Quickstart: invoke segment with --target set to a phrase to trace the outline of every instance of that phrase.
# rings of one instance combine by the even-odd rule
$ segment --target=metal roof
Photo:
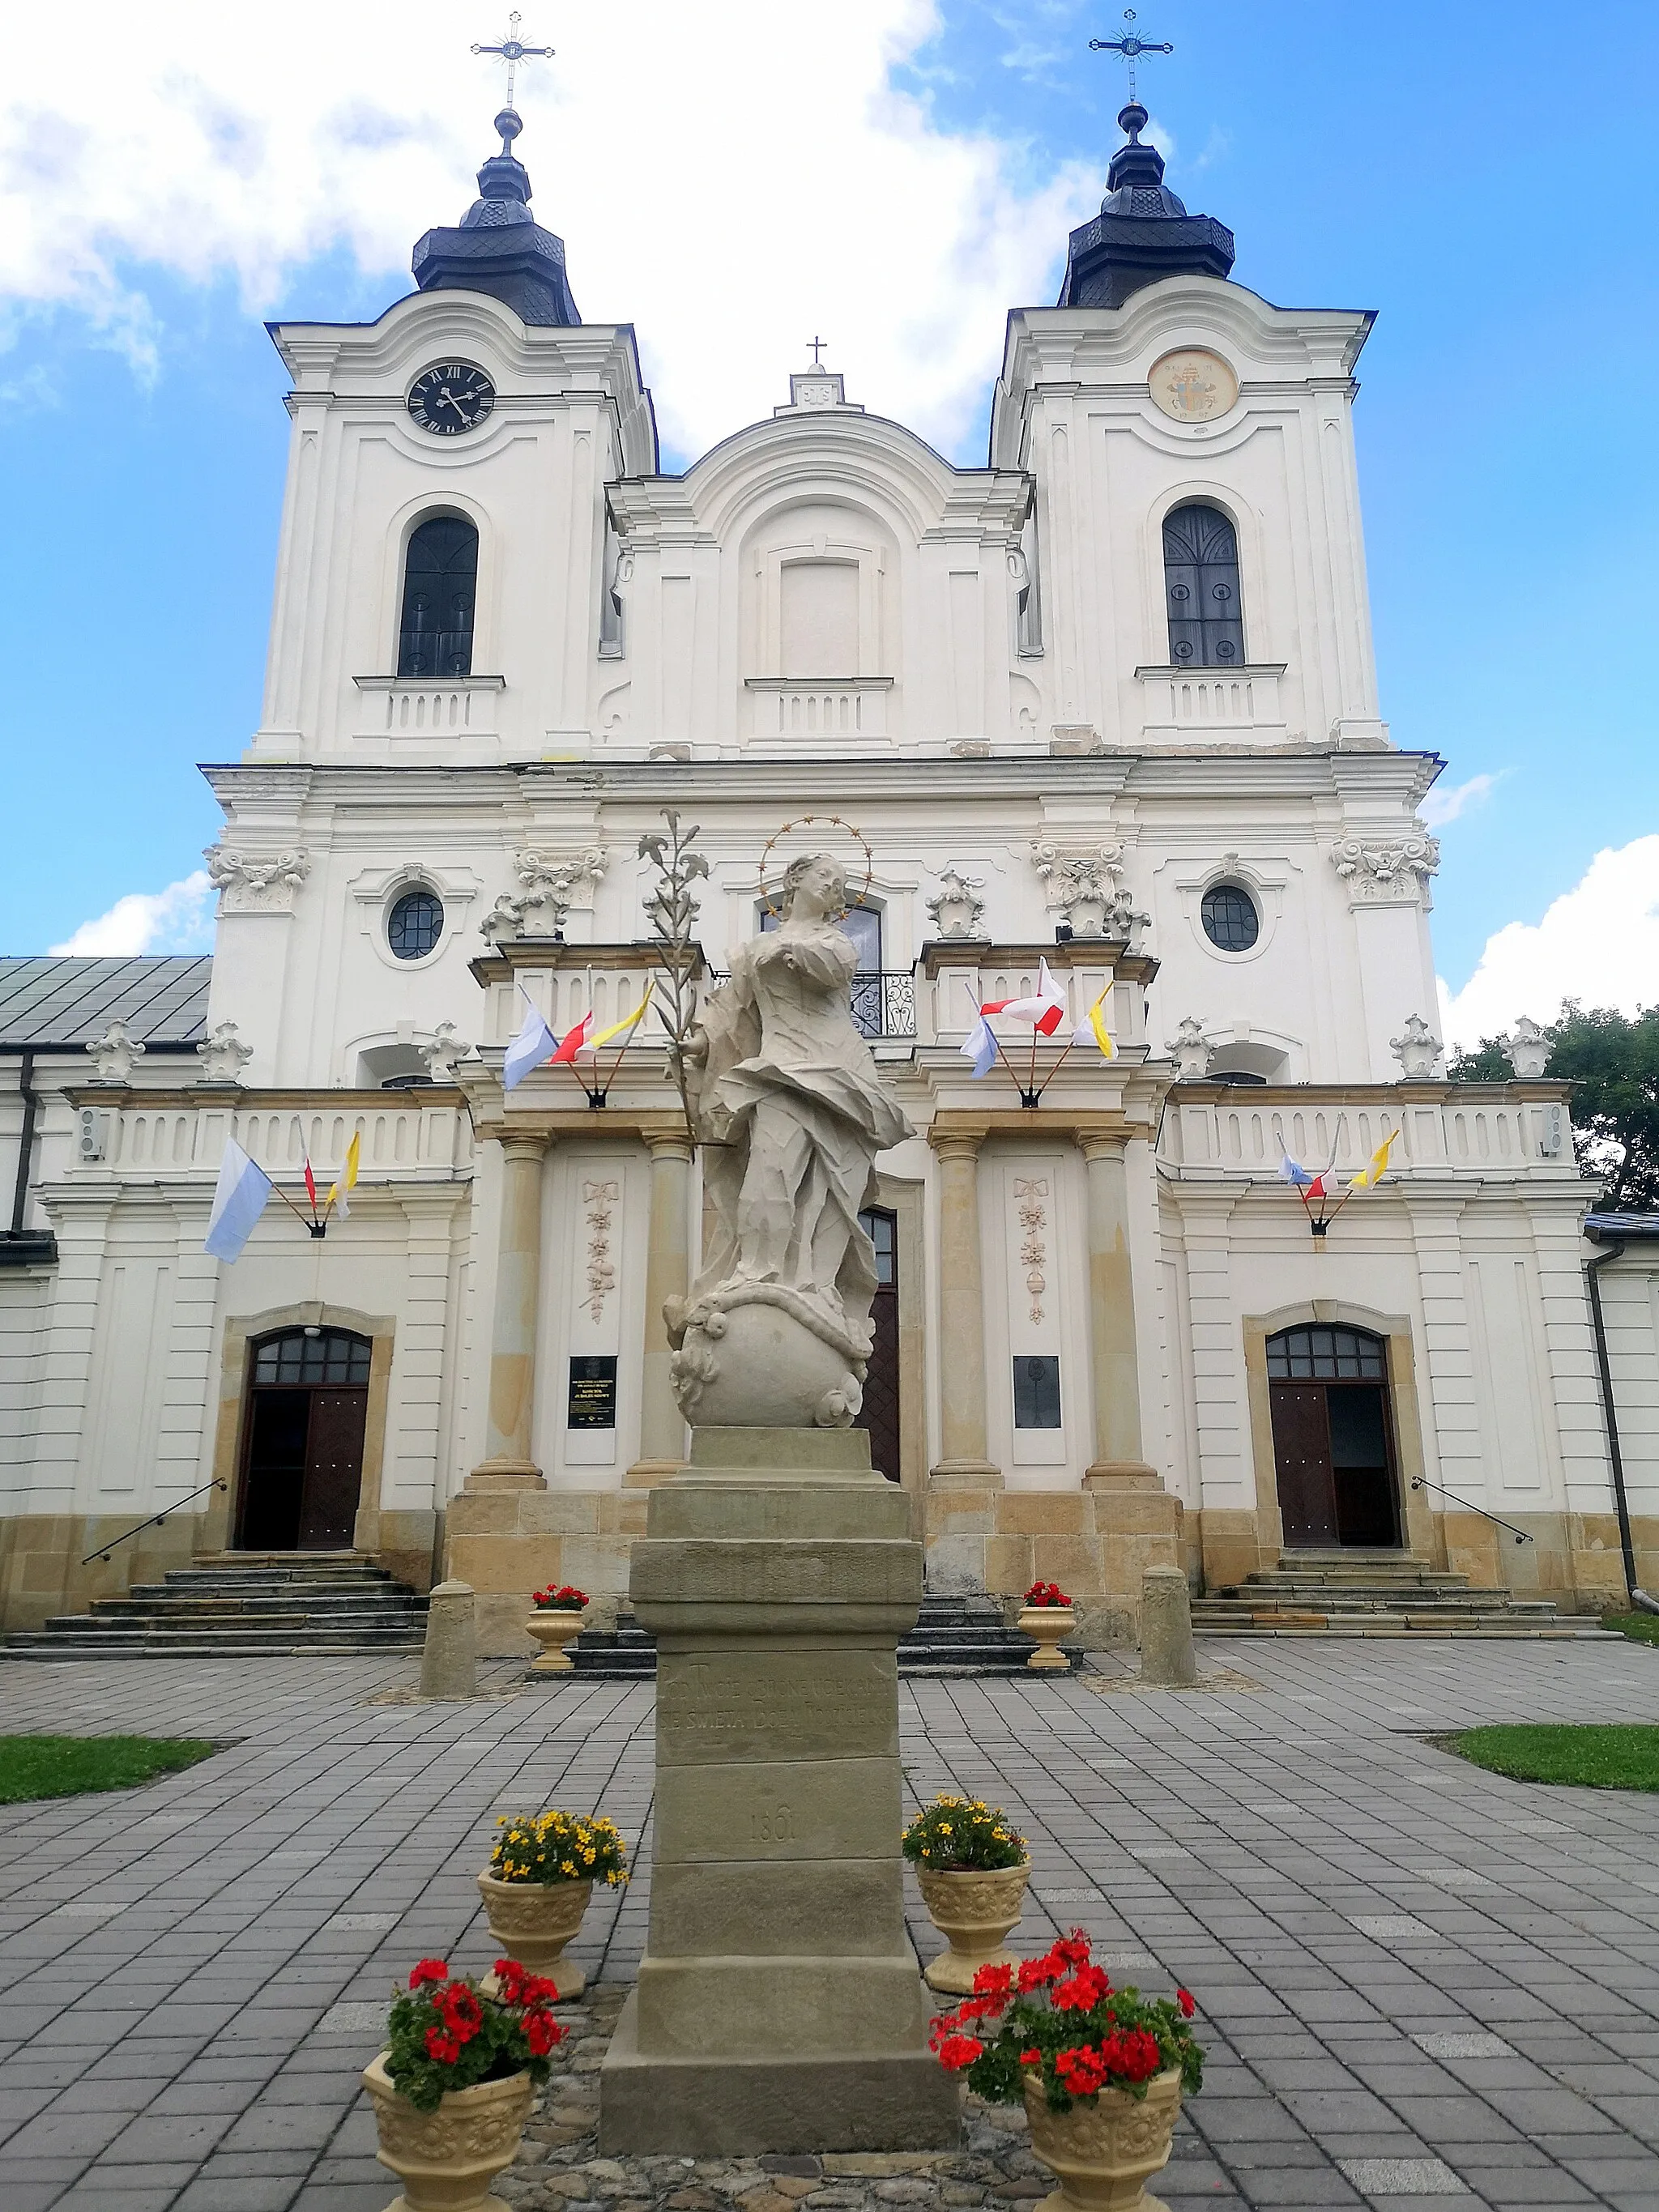
[[[1659,1212],[1593,1212],[1586,1217],[1584,1233],[1595,1243],[1608,1243],[1659,1238]]]
[[[0,957],[0,1050],[82,1047],[101,1035],[112,1020],[121,1019],[134,1037],[149,1048],[192,1045],[204,1036],[212,959],[204,955],[124,957]]]

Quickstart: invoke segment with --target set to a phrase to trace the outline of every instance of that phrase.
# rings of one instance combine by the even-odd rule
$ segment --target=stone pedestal
[[[704,1428],[693,1432],[690,1468],[650,1492],[647,1538],[635,1548],[630,1589],[638,1619],[656,1633],[659,1652],[655,1838],[647,1953],[600,2075],[603,2153],[710,2155],[943,2148],[957,2140],[957,2087],[925,2049],[929,2004],[903,1924],[896,1642],[917,1617],[921,1592],[921,1550],[908,1536],[908,1500],[872,1470],[863,1431]]]
[[[1198,1678],[1191,1621],[1189,1589],[1185,1572],[1175,1565],[1150,1567],[1143,1575],[1141,1621],[1141,1679],[1144,1683],[1176,1686],[1192,1686]]]
[[[429,1594],[420,1680],[420,1695],[428,1698],[469,1698],[477,1694],[475,1601],[472,1588],[464,1582],[453,1579],[439,1583]]]

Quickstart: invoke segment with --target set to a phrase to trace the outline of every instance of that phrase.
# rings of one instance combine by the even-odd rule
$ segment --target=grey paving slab
[[[1126,1694],[1088,1680],[911,1681],[901,1694],[904,1761],[913,1798],[957,1788],[1005,1803],[1029,1834],[1036,1868],[1019,1948],[1081,1924],[1121,1981],[1195,1990],[1212,2061],[1159,2191],[1173,2203],[1246,2206],[1586,2204],[1659,2210],[1659,1798],[1515,1785],[1452,1759],[1429,1739],[1486,1720],[1659,1719],[1659,1653],[1565,1644],[1429,1652],[1399,1644],[1209,1641],[1204,1661],[1241,1679],[1218,1691]],[[210,1762],[134,1792],[0,1808],[0,2138],[4,2212],[100,2205],[224,2212],[380,2212],[394,2194],[356,2091],[392,1983],[426,1950],[480,1971],[493,1954],[473,1884],[498,1812],[549,1802],[607,1810],[642,1847],[632,1889],[598,1901],[574,1951],[599,1986],[630,1980],[644,1940],[649,1872],[653,1692],[650,1685],[529,1685],[508,1665],[487,1668],[479,1698],[432,1705],[383,1701],[414,1682],[410,1660],[340,1660],[0,1665],[0,1728],[209,1735],[227,1747]],[[939,1943],[913,1893],[912,1933],[925,1953]]]

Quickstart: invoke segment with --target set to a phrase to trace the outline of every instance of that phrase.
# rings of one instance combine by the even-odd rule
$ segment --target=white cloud
[[[1419,811],[1424,823],[1433,830],[1455,821],[1468,810],[1485,802],[1500,779],[1501,774],[1476,774],[1462,784],[1442,788],[1437,786],[1425,796]]]
[[[558,25],[529,20],[524,36],[556,38],[557,59],[526,65],[518,94],[538,218],[566,237],[574,289],[586,317],[636,323],[666,434],[693,452],[770,410],[818,330],[854,396],[954,448],[977,426],[998,361],[1007,306],[1050,301],[1069,229],[1097,204],[1108,150],[1036,187],[1018,182],[1030,148],[935,125],[925,100],[893,88],[892,67],[921,57],[940,25],[937,0],[844,0],[831,12],[732,0],[712,15],[672,0],[639,0],[626,9],[562,11]],[[24,313],[71,309],[145,371],[166,353],[144,287],[146,264],[198,284],[231,275],[252,312],[270,307],[289,271],[314,254],[343,248],[397,296],[421,232],[460,217],[502,88],[499,68],[466,52],[477,28],[436,0],[292,0],[281,16],[198,0],[142,9],[120,0],[86,0],[70,67],[51,11],[23,11],[9,24],[0,110],[0,294]]]
[[[1628,1014],[1659,1001],[1659,833],[1597,854],[1578,884],[1552,903],[1537,925],[1513,921],[1488,939],[1474,974],[1455,995],[1439,981],[1443,1036],[1448,1045],[1474,1046],[1480,1037],[1505,1032],[1522,1012],[1545,1024],[1556,1018],[1563,998],[1573,997],[1589,1006],[1613,1006]]]
[[[212,950],[211,884],[206,872],[198,870],[155,894],[135,893],[124,896],[103,915],[82,923],[67,940],[49,948],[53,955],[94,957],[130,957],[149,953],[202,952]]]

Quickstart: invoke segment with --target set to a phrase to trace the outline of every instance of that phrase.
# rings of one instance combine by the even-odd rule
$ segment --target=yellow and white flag
[[[325,1212],[332,1212],[337,1218],[343,1220],[349,1217],[349,1194],[358,1180],[361,1139],[361,1131],[353,1134],[348,1147],[341,1175],[331,1183],[327,1194]]]
[[[1388,1167],[1390,1150],[1399,1133],[1398,1130],[1390,1132],[1371,1157],[1366,1167],[1352,1178],[1348,1186],[1351,1190],[1375,1188]]]
[[[588,1037],[580,1048],[585,1053],[592,1053],[635,1027],[643,1017],[650,1000],[653,981],[648,979],[642,996],[637,1006],[627,1017],[598,1034]]]
[[[1106,1024],[1105,1007],[1110,987],[1109,985],[1091,1006],[1084,1019],[1074,1030],[1072,1042],[1074,1046],[1095,1042],[1104,1059],[1115,1057],[1115,1047]]]

